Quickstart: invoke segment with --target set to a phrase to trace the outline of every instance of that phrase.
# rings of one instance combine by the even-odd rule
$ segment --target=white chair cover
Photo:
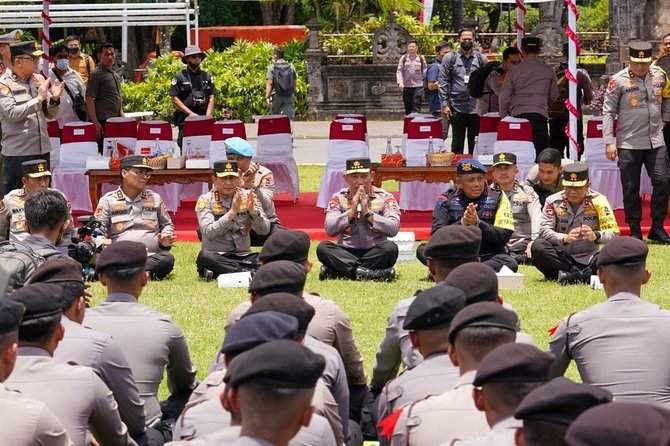
[[[210,147],[210,164],[213,168],[213,163],[216,161],[223,160],[227,158],[224,140],[236,136],[247,140],[245,125],[241,120],[222,120],[214,123],[212,130],[212,141]]]
[[[508,116],[498,122],[497,140],[494,145],[494,154],[502,152],[511,153],[515,154],[517,158],[517,166],[519,171],[518,178],[525,178],[528,170],[534,165],[536,155],[534,145],[532,141],[532,128],[530,122],[525,119]]]
[[[137,140],[135,148],[135,154],[142,155],[141,148],[149,148],[151,151],[150,155],[156,155],[158,150],[164,153],[171,151],[179,156],[179,149],[173,140],[172,133],[172,128],[168,122],[159,120],[141,121],[138,126],[137,136]]]
[[[342,188],[347,186],[343,176],[345,169],[346,160],[352,158],[369,156],[369,150],[366,142],[365,125],[361,120],[355,119],[336,119],[331,122],[330,127],[328,149],[328,155],[326,164],[317,201],[317,207],[325,208],[332,195]]]
[[[284,115],[269,115],[259,118],[258,123],[257,144],[255,160],[272,171],[275,183],[275,194],[290,193],[295,202],[299,197],[299,176],[296,162],[293,156],[293,142],[290,119]]]
[[[203,156],[209,158],[213,127],[214,121],[214,117],[202,116],[190,116],[185,119],[183,130],[183,145],[181,153],[186,154],[189,150],[191,156]],[[209,190],[209,185],[205,182],[198,182],[196,183],[179,185],[179,194],[180,200],[187,198],[198,197]]]
[[[431,136],[433,140],[434,151],[443,151],[444,143],[442,136],[442,125],[441,120],[431,117],[418,117],[411,119],[407,126],[407,138],[405,146],[405,155],[408,166],[425,166],[427,150]],[[421,181],[412,181],[408,182],[400,182],[399,205],[402,210],[412,210],[429,211],[434,209],[437,198],[447,187],[446,183],[428,183]]]
[[[75,122],[77,123],[68,123],[63,127],[62,134],[60,157],[60,165],[52,172],[52,183],[53,187],[63,192],[68,198],[73,209],[91,211],[93,207],[90,198],[88,177],[84,175],[86,168],[86,160],[91,157],[98,156],[98,148],[95,128],[92,123]]]
[[[480,155],[493,155],[495,142],[497,141],[497,131],[500,118],[498,113],[488,113],[480,117],[480,127],[478,137],[478,146],[473,155],[475,158]]]
[[[107,120],[105,124],[103,146],[103,156],[111,156],[108,152],[108,143],[111,142],[113,146],[116,142],[120,157],[128,155],[127,149],[135,150],[137,142],[137,123],[134,118],[124,117],[115,117]]]
[[[407,140],[408,128],[410,122],[415,118],[422,118],[431,119],[434,117],[430,114],[420,113],[411,113],[403,118],[403,133],[401,145],[401,150],[404,155]],[[440,137],[441,139],[441,134]]]
[[[57,120],[48,120],[47,125],[51,148],[50,157],[50,167],[52,172],[59,167],[60,159],[60,128]]]
[[[365,140],[369,149],[369,138],[367,124],[367,119],[365,115],[352,113],[342,113],[336,115],[335,120],[344,119],[355,119],[360,120],[364,124],[365,134]]]

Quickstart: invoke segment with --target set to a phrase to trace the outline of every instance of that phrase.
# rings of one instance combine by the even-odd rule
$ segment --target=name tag
[[[73,135],[76,136],[81,136],[85,135],[85,129],[74,129],[73,131]]]
[[[150,134],[159,134],[161,133],[161,129],[159,128],[150,128],[149,131]]]
[[[342,128],[343,131],[353,131],[353,125],[343,125]]]
[[[234,132],[235,131],[231,128],[223,128],[222,130],[222,134],[233,134]]]
[[[510,129],[513,130],[520,130],[521,128],[521,124],[519,123],[510,123],[509,126]]]

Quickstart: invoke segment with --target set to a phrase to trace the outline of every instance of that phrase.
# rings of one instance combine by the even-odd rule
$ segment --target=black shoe
[[[319,275],[319,279],[320,281],[337,278],[338,276],[336,272],[330,268],[324,265],[323,264],[320,268]]]
[[[571,271],[559,271],[557,280],[558,284],[563,285],[582,284],[589,283],[591,275],[591,272],[589,268],[582,270],[574,267]]]
[[[631,223],[630,225],[629,223],[630,233],[630,237],[636,238],[640,240],[643,240],[643,238],[641,230],[639,223]]]
[[[367,280],[373,280],[373,276],[374,272],[373,271],[363,267],[357,267],[355,271],[354,278],[354,280],[360,281]]]
[[[662,244],[670,244],[670,237],[662,226],[652,226],[648,235],[647,238],[651,241]]]
[[[211,281],[215,279],[214,272],[208,269],[204,268],[202,270],[198,270],[198,272],[201,278],[206,281]]]

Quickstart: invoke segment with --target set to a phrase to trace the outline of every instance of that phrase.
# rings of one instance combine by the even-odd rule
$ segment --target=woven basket
[[[148,165],[155,169],[165,169],[167,166],[167,157],[163,156],[157,156],[155,157],[149,158],[147,162]]]
[[[428,156],[428,162],[430,166],[442,167],[451,165],[453,159],[455,154],[452,152],[444,152],[440,153],[433,153]]]

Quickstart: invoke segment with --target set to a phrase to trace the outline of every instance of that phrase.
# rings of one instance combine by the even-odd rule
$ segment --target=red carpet
[[[283,225],[289,228],[302,230],[308,233],[313,241],[318,241],[328,239],[324,231],[324,214],[322,209],[316,207],[317,192],[301,192],[300,197],[297,203],[293,203],[289,194],[275,196],[275,202],[277,213]],[[196,233],[197,223],[194,210],[195,206],[195,200],[183,201],[177,212],[172,217],[179,241],[198,241]],[[432,220],[432,212],[407,211],[401,214],[401,231],[414,232],[416,240],[424,240],[429,237]],[[642,230],[646,234],[651,223],[649,215],[649,202],[646,198],[643,202],[643,215]],[[623,235],[628,235],[629,229],[624,221],[623,210],[617,210],[615,214]],[[75,213],[75,218],[79,215],[83,213]]]

